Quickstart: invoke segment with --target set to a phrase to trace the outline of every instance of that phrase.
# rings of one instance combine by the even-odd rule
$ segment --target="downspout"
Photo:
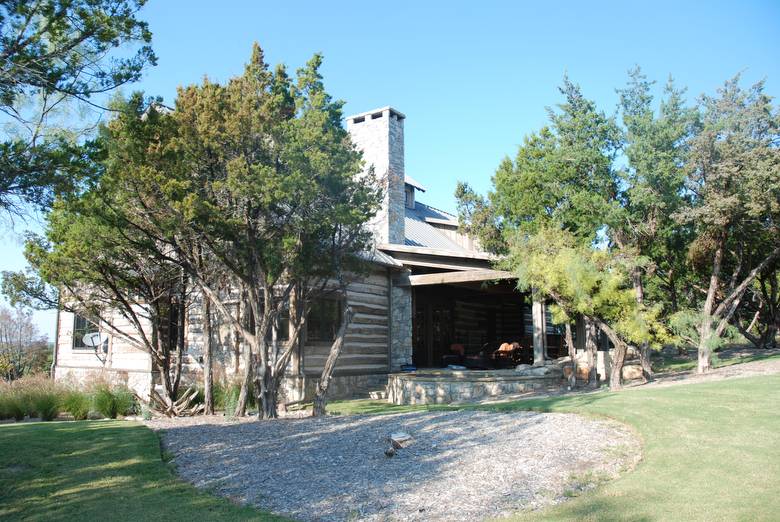
[[[60,320],[61,311],[60,300],[60,296],[58,292],[57,308],[57,312],[55,328],[55,335],[53,351],[53,361],[50,370],[50,375],[52,379],[54,379],[58,356],[58,352]]]

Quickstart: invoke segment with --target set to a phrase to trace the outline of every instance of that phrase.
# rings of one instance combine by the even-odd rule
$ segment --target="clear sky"
[[[565,72],[582,87],[585,95],[596,100],[603,110],[613,112],[617,99],[615,89],[624,85],[627,70],[638,63],[649,77],[663,83],[671,74],[679,85],[687,87],[691,102],[702,92],[711,93],[728,78],[741,71],[746,83],[766,78],[766,92],[780,97],[780,1],[708,2],[657,1],[647,2],[419,2],[265,2],[226,0],[150,0],[142,13],[154,35],[153,46],[160,60],[135,87],[173,103],[177,86],[200,81],[205,76],[218,81],[241,73],[254,40],[260,43],[270,64],[285,63],[291,71],[299,67],[315,52],[323,52],[325,85],[333,96],[346,101],[346,115],[389,105],[405,113],[406,172],[430,189],[420,200],[446,210],[454,210],[453,193],[457,180],[465,180],[481,191],[488,190],[494,170],[504,155],[513,155],[523,137],[546,123],[546,108],[561,101],[557,89]],[[21,269],[23,260],[17,238],[5,231],[0,270]],[[36,318],[43,331],[53,337],[54,314],[38,314]]]

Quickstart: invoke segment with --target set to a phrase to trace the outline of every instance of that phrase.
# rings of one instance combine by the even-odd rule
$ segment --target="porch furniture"
[[[465,345],[457,343],[449,345],[449,353],[442,356],[442,367],[447,367],[451,365],[463,365],[464,361],[465,351]]]
[[[517,365],[520,357],[521,345],[517,342],[510,343],[504,342],[491,354],[491,358],[496,368],[509,368]]]

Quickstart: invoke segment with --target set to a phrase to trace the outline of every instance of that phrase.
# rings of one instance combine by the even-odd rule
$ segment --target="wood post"
[[[538,296],[537,292],[533,292],[532,312],[533,326],[534,367],[544,365],[546,353],[546,330],[545,305],[543,300]]]

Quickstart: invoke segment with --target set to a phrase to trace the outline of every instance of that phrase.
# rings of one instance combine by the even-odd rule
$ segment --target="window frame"
[[[73,351],[84,352],[92,352],[96,351],[96,347],[87,346],[83,344],[83,338],[85,334],[91,331],[90,326],[99,332],[100,331],[98,326],[87,318],[77,313],[73,313],[73,317],[72,340],[71,347]],[[84,326],[82,327],[77,326],[79,321],[84,321]]]

